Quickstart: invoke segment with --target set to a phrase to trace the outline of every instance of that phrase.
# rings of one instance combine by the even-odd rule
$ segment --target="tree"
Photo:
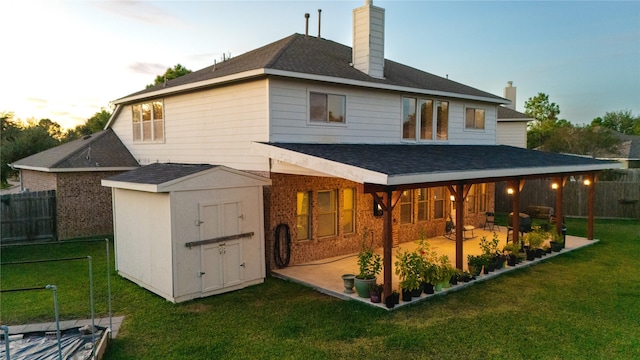
[[[174,79],[192,72],[192,71],[186,68],[180,64],[176,64],[173,68],[168,68],[164,74],[156,76],[153,84],[147,85],[147,88],[162,84],[166,81]]]
[[[571,124],[557,127],[540,147],[544,151],[585,155],[596,157],[619,153],[619,148],[620,141],[613,133],[610,129],[596,126],[574,126]]]
[[[90,134],[102,131],[105,127],[111,116],[111,112],[103,108],[102,107],[101,111],[97,112],[83,124],[77,126],[73,129],[68,130],[62,142],[68,142]]]
[[[525,114],[526,114],[535,120],[529,124],[529,128],[527,134],[527,148],[538,148],[543,144],[558,126],[568,123],[566,120],[558,124],[558,115],[561,113],[558,105],[549,101],[549,95],[542,93],[538,93],[536,96],[529,99],[525,102]]]
[[[37,122],[33,119],[30,119],[25,126],[20,125],[17,121],[13,121],[13,113],[5,113],[2,116],[2,142],[0,152],[0,181],[3,185],[7,183],[7,178],[14,172],[9,166],[11,163],[37,153],[59,145],[62,134],[60,125],[48,119],[43,119]],[[5,128],[8,132],[5,134]]]
[[[591,125],[594,126],[599,126],[613,130],[624,134],[633,135],[640,135],[640,116],[634,116],[630,110],[620,110],[622,111],[606,112],[603,118],[598,117],[592,120]]]

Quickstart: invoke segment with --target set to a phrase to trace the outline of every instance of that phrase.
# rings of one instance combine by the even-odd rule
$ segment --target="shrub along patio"
[[[447,295],[437,297],[390,312],[353,301],[343,301],[294,283],[270,278],[263,284],[238,291],[179,304],[173,304],[117,276],[112,267],[113,315],[126,316],[117,337],[111,342],[105,359],[154,359],[217,358],[240,359],[269,358],[432,358],[447,359],[590,358],[625,359],[640,358],[640,306],[640,272],[637,268],[640,255],[640,228],[636,221],[602,220],[596,222],[596,238],[601,241],[592,246],[549,259],[535,266],[524,268]],[[57,262],[25,265],[3,265],[1,269],[1,289],[13,289],[54,284],[58,286],[61,320],[90,317],[87,265],[83,262]],[[105,241],[2,248],[1,263],[91,255],[94,263],[94,287],[97,317],[107,317]],[[0,321],[7,325],[50,321],[54,319],[52,295],[46,292],[12,292],[1,294]],[[586,232],[585,220],[568,218],[569,235],[584,236]]]

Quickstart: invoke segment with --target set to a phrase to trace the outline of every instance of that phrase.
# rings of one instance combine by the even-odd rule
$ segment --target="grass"
[[[640,256],[640,227],[636,221],[603,220],[596,223],[596,237],[602,241],[591,246],[450,294],[389,312],[352,301],[341,301],[296,284],[270,278],[263,284],[230,293],[174,305],[111,273],[114,314],[126,316],[117,338],[111,343],[106,355],[106,359],[179,359],[188,358],[253,359],[257,358],[296,359],[372,358],[505,359],[629,359],[640,358],[640,272],[637,267]],[[2,266],[0,286],[4,289],[54,284],[58,286],[61,318],[89,318],[87,261],[76,261]],[[107,316],[105,242],[78,243],[2,248],[2,262],[89,255],[93,256],[97,316]],[[1,293],[0,318],[5,325],[54,320],[51,292],[43,291]],[[585,219],[568,219],[569,234],[583,236],[586,232]]]

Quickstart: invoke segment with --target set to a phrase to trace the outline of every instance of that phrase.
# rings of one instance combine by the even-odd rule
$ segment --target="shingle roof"
[[[441,92],[464,97],[478,97],[485,98],[500,102],[504,99],[495,95],[386,59],[385,60],[384,79],[373,78],[351,66],[352,56],[352,48],[329,40],[312,37],[306,37],[300,34],[294,34],[290,36],[233,58],[169,81],[164,85],[158,85],[129,95],[124,98],[144,94],[151,94],[155,91],[190,84],[257,69],[267,69],[280,70],[292,73],[298,73],[322,76],[394,86],[405,87],[432,91],[437,94]]]
[[[518,119],[522,119],[523,121],[527,121],[533,120],[531,116],[503,106],[499,106],[498,109],[497,113],[497,117],[498,121],[499,121],[503,119],[511,119],[509,120]]]
[[[131,168],[139,166],[139,164],[120,140],[110,128],[61,145],[55,147],[16,161],[12,165],[17,168],[39,169],[53,171],[65,169],[91,169],[97,171],[107,168]]]
[[[447,174],[444,178],[455,180],[461,179],[458,174],[473,174],[474,178],[490,178],[501,172],[520,176],[552,172],[593,170],[597,168],[618,167],[616,162],[598,160],[591,158],[538,151],[503,145],[442,145],[426,144],[422,145],[366,144],[318,144],[296,143],[267,143],[267,145],[319,158],[394,177],[403,177],[418,175],[427,183],[431,177],[443,180],[442,174]]]
[[[185,177],[206,170],[216,167],[218,165],[202,164],[189,164],[167,163],[154,163],[133,170],[110,177],[104,180],[112,181],[125,182],[141,184],[159,185],[167,182]]]

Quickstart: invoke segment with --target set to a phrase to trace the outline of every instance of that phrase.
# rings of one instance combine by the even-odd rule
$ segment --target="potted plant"
[[[427,294],[433,294],[436,281],[438,268],[436,263],[437,259],[437,255],[435,251],[431,251],[428,243],[423,238],[419,241],[417,251],[422,261],[419,275],[423,290]]]
[[[503,251],[507,256],[507,262],[509,266],[516,266],[516,265],[518,261],[518,255],[520,251],[520,245],[517,243],[511,242],[513,243],[509,243],[504,246]]]
[[[447,255],[443,255],[438,258],[438,262],[436,265],[435,285],[436,283],[435,290],[437,291],[441,291],[443,287],[448,287],[449,281],[455,270],[450,263]]]
[[[550,245],[553,252],[560,252],[565,246],[564,242],[562,238],[557,232],[554,227],[550,232],[550,237],[551,237],[550,241]]]
[[[467,260],[468,258],[468,268],[470,273],[474,276],[478,276],[482,271],[482,269],[485,264],[485,258],[481,255],[468,255]]]
[[[395,269],[395,273],[400,277],[400,284],[402,291],[402,297],[403,301],[410,301],[412,296],[411,292],[420,288],[420,276],[422,264],[422,259],[416,252],[402,251],[398,250],[396,254]]]
[[[370,298],[371,302],[374,303],[379,303],[382,301],[383,285],[384,284],[380,284],[374,283],[369,286]]]
[[[524,239],[528,246],[526,250],[527,260],[534,260],[535,257],[541,257],[542,253],[542,249],[540,248],[546,237],[542,231],[536,230],[525,234]]]
[[[359,272],[355,278],[355,287],[359,297],[368,298],[370,297],[369,287],[376,282],[376,277],[380,272],[382,268],[382,263],[381,256],[378,254],[373,252],[372,248],[366,245],[366,238],[368,233],[366,230],[363,239],[363,243],[361,251],[357,254],[357,263],[359,267]]]

